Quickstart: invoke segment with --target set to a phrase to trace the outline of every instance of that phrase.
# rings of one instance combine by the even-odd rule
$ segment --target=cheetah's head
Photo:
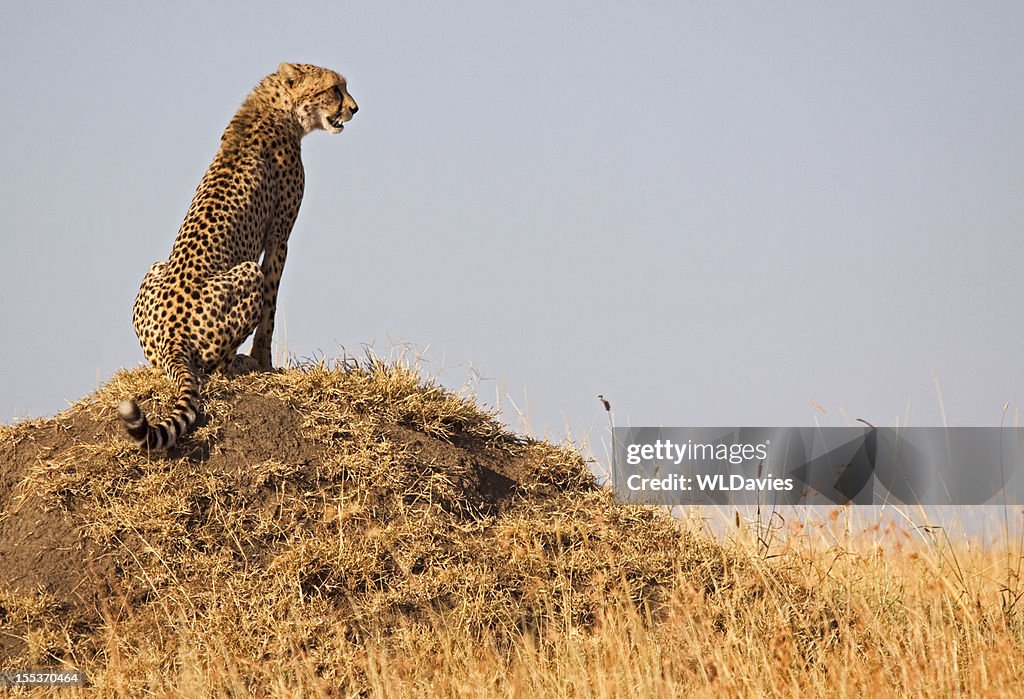
[[[333,71],[308,64],[296,64],[282,63],[278,69],[277,76],[281,84],[288,93],[293,110],[305,133],[320,129],[333,133],[340,133],[344,128],[343,124],[351,119],[358,110],[358,105],[348,93],[345,78]]]

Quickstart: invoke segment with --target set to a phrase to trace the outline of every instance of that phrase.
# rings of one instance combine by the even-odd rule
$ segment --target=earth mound
[[[415,637],[418,647],[435,641],[438,629],[454,630],[501,649],[527,636],[541,640],[556,633],[586,633],[610,605],[627,604],[654,624],[681,588],[699,597],[739,596],[750,609],[785,607],[795,635],[820,637],[829,624],[802,606],[813,592],[762,569],[655,508],[620,505],[598,485],[577,450],[514,435],[471,400],[423,379],[414,368],[372,360],[321,364],[231,378],[210,376],[204,387],[204,419],[181,446],[164,455],[139,452],[124,435],[115,410],[119,400],[134,396],[151,417],[165,416],[174,402],[171,383],[149,368],[121,372],[99,390],[55,417],[0,427],[0,667],[79,667],[94,681],[134,695],[164,686],[156,679],[204,672],[215,664],[244,667],[240,687],[258,694],[274,691],[301,658],[315,686],[358,692],[366,689],[366,647]]]

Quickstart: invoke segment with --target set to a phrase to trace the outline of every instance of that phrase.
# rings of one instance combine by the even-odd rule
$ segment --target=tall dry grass
[[[323,669],[302,651],[307,638],[298,628],[280,627],[278,641],[295,652],[273,661],[234,654],[234,629],[223,620],[180,619],[174,631],[179,649],[171,672],[156,658],[144,683],[155,696],[250,696],[254,677],[268,678],[265,690],[272,696],[496,697],[845,696],[1021,696],[1024,677],[1024,628],[1018,608],[1004,609],[1006,552],[952,544],[942,550],[926,547],[896,524],[863,534],[844,546],[813,543],[829,525],[823,522],[814,536],[796,533],[766,558],[752,528],[736,532],[736,553],[746,557],[753,580],[736,581],[737,594],[708,595],[681,577],[656,617],[621,598],[602,609],[592,625],[584,628],[550,610],[539,632],[490,639],[449,627],[440,617],[406,624],[383,635],[352,643],[339,628],[331,639],[331,653],[339,671],[330,683],[323,679]],[[784,599],[751,600],[739,591],[759,587],[771,590],[780,568],[798,575],[820,593],[809,616],[836,609],[835,622],[820,639],[794,636]],[[102,695],[130,697],[139,685],[138,669],[146,660],[135,658],[131,671],[120,664],[118,628],[107,628],[108,663],[91,674]],[[70,693],[94,696],[94,689]]]

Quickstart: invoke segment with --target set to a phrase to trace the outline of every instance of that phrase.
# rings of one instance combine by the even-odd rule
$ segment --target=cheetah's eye
[[[320,91],[317,94],[318,97],[324,97],[329,98],[340,99],[339,92],[337,86]]]

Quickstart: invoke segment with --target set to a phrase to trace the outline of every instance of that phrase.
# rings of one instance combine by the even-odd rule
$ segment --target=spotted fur
[[[264,371],[271,368],[271,344],[278,289],[287,251],[287,243],[303,196],[304,176],[300,148],[301,137],[317,129],[339,134],[359,107],[348,93],[345,79],[333,71],[311,65],[285,63],[255,87],[225,130],[217,155],[199,185],[167,261],[154,264],[144,278],[134,306],[133,323],[146,357],[175,383],[178,399],[169,417],[152,425],[134,400],[124,400],[117,409],[130,437],[141,449],[166,450],[193,427],[200,413],[200,373],[229,368],[244,359]],[[240,345],[255,331],[250,358],[234,355]]]

